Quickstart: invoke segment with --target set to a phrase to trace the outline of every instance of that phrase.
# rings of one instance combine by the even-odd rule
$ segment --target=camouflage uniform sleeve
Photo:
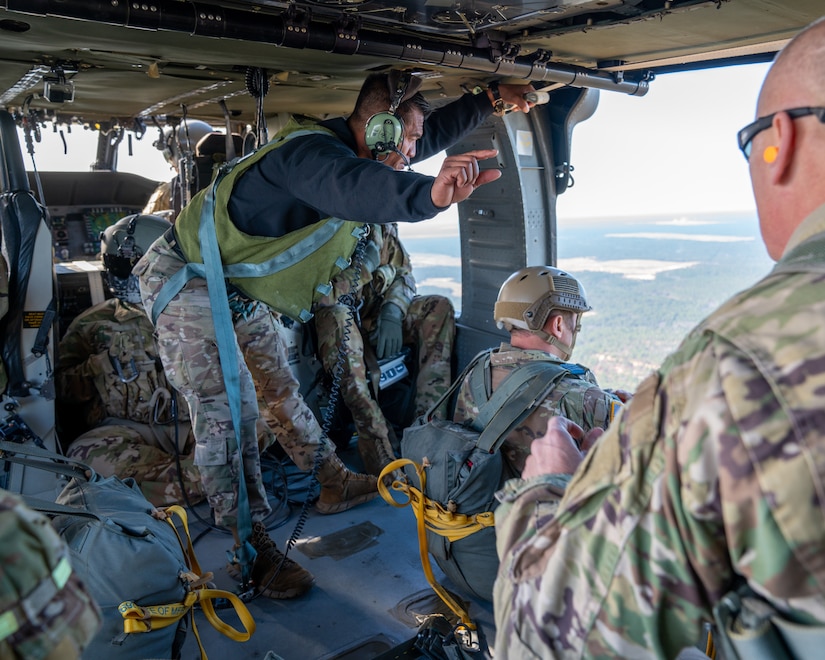
[[[571,475],[554,474],[556,475],[544,475],[527,480],[521,479],[512,479],[505,482],[504,487],[495,494],[500,503],[495,512],[497,549],[500,558],[504,558],[511,550],[521,543],[530,539],[535,533],[537,528],[551,519],[557,510]]]
[[[622,403],[615,395],[597,387],[586,386],[569,389],[558,404],[558,409],[555,414],[560,414],[576,422],[586,431],[595,428],[607,429],[622,407]]]
[[[399,239],[397,225],[384,225],[386,234],[382,250],[382,266],[390,266],[386,274],[391,275],[392,279],[384,295],[384,303],[391,302],[398,306],[405,316],[412,300],[416,293],[416,284],[412,272],[412,268],[409,256]]]
[[[81,656],[81,651],[93,638],[100,626],[100,611],[91,596],[72,570],[66,545],[45,517],[26,506],[16,497],[0,489],[0,658],[40,658],[44,660],[72,660]]]
[[[108,356],[106,352],[100,353],[89,336],[89,329],[95,320],[80,316],[72,323],[59,343],[58,354],[58,365],[56,371],[56,383],[58,396],[65,401],[71,403],[85,403],[99,398],[93,378],[107,368]]]
[[[547,657],[549,647],[555,657],[673,657],[680,648],[698,642],[701,619],[711,616],[707,591],[694,582],[697,563],[722,571],[726,556],[718,541],[725,536],[711,514],[692,519],[693,503],[682,501],[676,453],[693,452],[691,469],[704,468],[700,446],[689,447],[678,437],[705,438],[708,418],[718,419],[719,409],[710,406],[682,427],[687,418],[680,413],[686,397],[676,379],[654,374],[642,384],[631,402],[594,447],[571,480],[555,518],[537,521],[535,533],[502,556],[502,565],[496,587],[497,658]],[[684,493],[712,510],[713,471],[702,472],[696,488]],[[714,360],[685,360],[684,369],[713,370]],[[691,538],[691,548],[682,540]]]

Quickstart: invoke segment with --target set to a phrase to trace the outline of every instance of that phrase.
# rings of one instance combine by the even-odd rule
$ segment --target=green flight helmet
[[[156,239],[172,226],[169,221],[156,215],[140,214],[132,214],[121,219],[103,231],[100,236],[101,244],[101,256],[106,272],[106,281],[112,294],[124,301],[135,304],[141,303],[137,277],[132,274],[132,268]]]

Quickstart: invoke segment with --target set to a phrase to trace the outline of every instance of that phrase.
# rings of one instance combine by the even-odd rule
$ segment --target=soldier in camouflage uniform
[[[388,423],[369,388],[365,348],[380,360],[397,354],[404,345],[415,345],[418,362],[415,402],[416,415],[422,414],[434,404],[449,385],[451,378],[451,354],[455,330],[455,312],[449,299],[439,295],[417,296],[409,256],[400,241],[396,224],[371,225],[355,289],[351,286],[357,279],[352,265],[334,278],[332,292],[318,302],[315,311],[315,322],[318,338],[318,350],[327,372],[332,373],[337,361],[345,327],[350,315],[347,307],[337,302],[341,295],[351,294],[356,309],[354,323],[346,343],[346,356],[343,363],[342,388],[343,399],[351,412],[358,436],[358,448],[368,473],[377,475],[394,458]]]
[[[471,132],[493,113],[492,95],[466,95],[425,117],[426,101],[417,91],[421,79],[394,74],[375,74],[366,79],[352,115],[319,122],[309,117],[293,117],[268,144],[223,171],[181,211],[172,230],[156,241],[134,270],[139,279],[143,304],[155,326],[161,355],[167,375],[189,404],[196,440],[195,458],[217,519],[233,529],[242,555],[250,544],[257,552],[251,572],[256,585],[272,583],[263,593],[278,598],[298,596],[313,586],[313,576],[289,558],[281,569],[282,556],[261,520],[269,508],[261,485],[258,455],[252,436],[257,415],[271,413],[278,441],[300,469],[311,469],[315,453],[321,461],[317,475],[322,487],[317,509],[330,514],[377,497],[376,477],[352,473],[338,458],[300,394],[299,385],[289,367],[285,341],[272,310],[305,323],[319,294],[348,263],[365,222],[421,221],[468,197],[477,187],[497,179],[501,172],[478,169],[478,159],[493,158],[496,150],[482,150],[447,156],[436,178],[402,170],[405,163],[436,154]],[[388,137],[392,150],[367,146],[367,122],[392,108],[407,127],[400,137]],[[238,538],[239,465],[243,466],[252,521],[252,538]],[[499,85],[501,100],[527,112],[530,106],[523,95],[534,88],[529,85]],[[238,374],[224,372],[217,343],[231,342],[223,358],[237,364]],[[224,319],[224,279],[232,315],[231,339]],[[380,199],[362,188],[366,181],[383,191]],[[258,412],[256,388],[269,406]],[[227,392],[225,378],[232,379],[240,393]],[[233,424],[235,404],[239,404],[241,420]],[[237,574],[240,562],[234,557],[229,569]],[[209,294],[222,297],[214,306]]]
[[[99,609],[70,566],[67,547],[47,518],[25,506],[20,499],[4,490],[0,490],[0,657],[4,660],[76,660],[96,633],[101,622]]]
[[[713,621],[712,610],[725,593],[744,583],[791,623],[825,625],[825,528],[823,524],[825,481],[825,198],[825,126],[822,122],[825,98],[825,23],[821,20],[800,33],[778,55],[763,84],[757,107],[758,120],[739,132],[739,143],[748,160],[763,240],[776,265],[764,279],[730,299],[693,330],[659,370],[642,382],[630,403],[569,478],[579,460],[570,434],[582,435],[574,425],[555,422],[545,437],[535,441],[521,480],[508,481],[496,513],[497,543],[502,562],[495,589],[496,658],[557,657],[669,658],[699,640],[703,622]],[[560,502],[561,486],[570,480]]]
[[[492,388],[493,392],[505,378],[521,366],[536,361],[564,362],[570,358],[580,326],[580,316],[591,309],[587,302],[584,289],[576,278],[556,268],[545,266],[526,267],[512,274],[501,286],[493,316],[498,326],[509,331],[511,339],[490,354]],[[545,399],[524,421],[511,431],[501,448],[506,478],[520,475],[533,440],[545,433],[549,418],[560,415],[570,418],[586,429],[605,429],[627,396],[625,392],[614,393],[600,388],[593,373],[579,364],[567,364],[568,372],[549,393]],[[479,411],[479,402],[474,401],[469,375],[460,387],[453,419],[459,422],[475,418]]]
[[[198,471],[191,458],[194,444],[186,405],[177,407],[177,420],[172,413],[174,391],[168,382],[159,359],[153,336],[154,329],[140,303],[136,280],[129,272],[133,261],[170,226],[170,222],[155,216],[137,215],[124,218],[103,233],[102,254],[107,271],[106,278],[113,297],[85,311],[75,318],[59,344],[57,378],[58,395],[66,403],[82,407],[89,430],[73,441],[66,454],[84,462],[103,475],[135,478],[147,498],[158,507],[183,501],[175,455],[179,454],[181,476],[190,502],[201,501],[204,496]]]

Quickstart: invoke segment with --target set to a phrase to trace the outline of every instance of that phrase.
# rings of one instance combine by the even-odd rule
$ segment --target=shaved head
[[[815,116],[809,115],[793,118],[783,111],[805,107],[825,107],[825,17],[813,23],[796,35],[777,56],[764,81],[757,104],[757,117],[772,116],[771,124],[752,139],[753,156],[749,160],[749,168],[763,239],[770,257],[780,259],[798,226],[816,209],[825,203],[825,187],[821,184],[825,176],[825,126]]]
[[[765,80],[758,101],[758,117],[791,107],[825,105],[825,17],[809,26],[795,36],[777,56]]]

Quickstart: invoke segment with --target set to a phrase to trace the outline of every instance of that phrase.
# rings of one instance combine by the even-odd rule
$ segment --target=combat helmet
[[[573,341],[570,346],[564,345],[543,330],[548,318],[554,310],[565,310],[580,314],[592,309],[587,302],[585,289],[576,278],[561,269],[549,266],[534,266],[521,269],[506,279],[500,289],[494,311],[494,318],[498,327],[510,331],[514,328],[522,329],[538,335],[549,343],[557,345],[566,353],[566,360],[571,354],[576,335],[580,328],[578,321],[574,332]]]
[[[143,214],[134,214],[124,217],[100,233],[101,255],[106,273],[106,280],[111,293],[123,301],[135,304],[141,303],[137,278],[131,272],[135,264],[156,239],[172,226],[169,221],[159,216]]]

